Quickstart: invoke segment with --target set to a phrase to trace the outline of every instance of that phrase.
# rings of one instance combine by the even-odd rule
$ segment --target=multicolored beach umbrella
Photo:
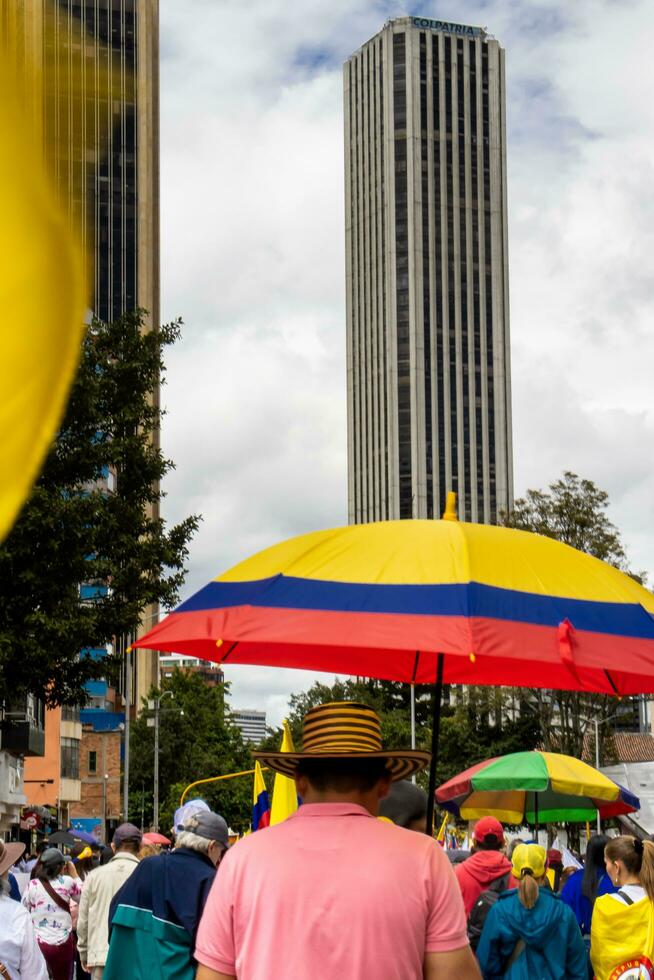
[[[401,520],[349,526],[301,535],[256,554],[208,584],[132,645],[181,653],[219,662],[291,667],[420,683],[436,682],[429,806],[433,801],[440,716],[440,692],[443,683],[503,685],[581,690],[621,695],[654,691],[654,595],[619,570],[557,541],[523,531],[456,521],[454,494],[450,494],[444,520]]]
[[[480,763],[455,776],[436,790],[437,805],[464,820],[475,820],[489,814],[508,824],[562,822],[584,822],[594,820],[598,813],[602,819],[635,812],[641,807],[638,798],[605,775],[582,761],[564,754],[536,751],[528,751],[506,755]]]
[[[484,816],[492,816],[506,823],[583,823],[595,819],[598,813],[603,820],[640,810],[640,800],[622,786],[584,762],[556,752],[537,752],[516,752],[479,763],[453,777],[436,790],[436,803],[443,809],[464,820],[476,820]]]

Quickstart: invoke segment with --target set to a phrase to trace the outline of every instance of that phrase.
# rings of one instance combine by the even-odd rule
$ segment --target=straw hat
[[[386,761],[392,781],[404,779],[427,766],[431,757],[428,752],[413,750],[386,750],[382,748],[380,719],[374,710],[363,704],[349,701],[323,704],[309,710],[304,719],[302,752],[277,752],[259,751],[253,753],[254,758],[274,771],[292,777],[300,761],[315,759],[381,759]]]
[[[21,857],[25,850],[25,844],[18,842],[5,843],[0,840],[0,876],[4,875]]]

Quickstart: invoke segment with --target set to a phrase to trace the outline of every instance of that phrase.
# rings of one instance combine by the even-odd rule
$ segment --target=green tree
[[[512,512],[501,515],[505,526],[533,532],[558,540],[613,565],[642,582],[645,575],[637,575],[630,571],[626,554],[618,530],[608,517],[609,495],[590,480],[581,478],[577,474],[567,471],[545,490],[528,490],[524,498],[516,499]],[[608,695],[556,690],[530,689],[523,697],[523,703],[538,719],[542,743],[545,749],[560,752],[581,758],[587,733],[594,719],[604,719],[616,711],[617,701]],[[633,717],[633,706],[627,698],[623,703],[626,717]]]
[[[164,833],[172,827],[173,815],[185,787],[196,780],[248,770],[253,766],[251,753],[238,728],[231,723],[225,709],[225,685],[208,686],[202,679],[189,672],[175,670],[170,678],[164,680],[160,688],[150,692],[150,699],[171,691],[172,697],[165,697],[161,705],[159,736],[160,800],[160,826]],[[130,819],[140,823],[142,809],[145,827],[152,822],[154,763],[154,728],[147,725],[153,714],[144,702],[138,717],[131,727],[130,748],[130,768],[132,775],[132,791],[130,795]],[[251,776],[208,784],[192,791],[190,797],[201,796],[213,809],[222,814],[233,829],[241,832],[249,827],[251,820],[253,782]]]
[[[190,539],[199,521],[193,516],[168,529],[159,515],[160,483],[174,464],[160,452],[158,433],[161,413],[155,392],[165,373],[164,352],[180,336],[180,321],[152,330],[146,329],[144,311],[135,311],[109,324],[94,320],[85,336],[81,361],[62,424],[37,483],[13,530],[0,546],[0,698],[14,697],[28,691],[46,699],[49,704],[85,702],[83,686],[87,680],[110,673],[118,661],[95,661],[79,652],[86,648],[97,647],[136,630],[144,610],[154,602],[169,608],[177,603]],[[80,599],[81,584],[110,588],[89,602]]]

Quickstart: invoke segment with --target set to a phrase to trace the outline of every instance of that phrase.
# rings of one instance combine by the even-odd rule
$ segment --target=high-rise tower
[[[27,111],[34,112],[38,125],[42,127],[45,152],[60,197],[82,237],[89,265],[90,303],[93,313],[107,322],[136,307],[149,311],[149,327],[157,327],[160,315],[159,234],[159,0],[0,0],[0,32],[6,27],[25,49],[20,60]],[[136,707],[158,681],[158,653],[144,652],[133,658],[130,702]],[[155,607],[145,613],[142,627],[149,629],[160,613]],[[157,402],[160,394],[155,388],[151,397]]]
[[[495,523],[499,511],[512,505],[512,473],[506,174],[505,71],[504,50],[483,29],[416,17],[391,20],[344,65],[349,522],[400,518],[441,516],[447,490],[457,490],[461,519]]]

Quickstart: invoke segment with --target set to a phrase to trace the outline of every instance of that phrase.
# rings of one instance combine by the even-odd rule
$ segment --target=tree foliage
[[[176,605],[190,539],[199,521],[193,516],[168,529],[159,515],[160,482],[174,464],[162,454],[157,438],[161,411],[154,395],[165,371],[164,352],[180,335],[180,321],[147,331],[143,311],[135,311],[109,324],[95,320],[87,331],[79,367],[62,424],[39,479],[12,532],[0,546],[0,697],[31,691],[50,703],[84,703],[84,682],[112,671],[110,663],[79,655],[82,650],[111,642],[114,637],[134,632],[145,608],[155,602],[169,608]],[[80,601],[80,585],[111,586],[91,601]]]
[[[536,747],[539,735],[537,720],[532,713],[521,714],[512,703],[513,692],[508,690],[476,687],[447,689],[441,722],[437,776],[439,784],[471,765],[494,756]],[[410,685],[378,680],[347,680],[335,682],[332,686],[317,682],[306,692],[291,695],[288,721],[296,747],[301,745],[302,719],[311,707],[332,700],[356,700],[373,708],[380,715],[383,744],[389,748],[411,748]],[[434,688],[428,685],[416,685],[416,748],[430,751],[431,741]],[[265,744],[267,748],[278,748],[281,743],[281,729],[271,733]],[[418,780],[427,785],[427,772],[418,775]]]
[[[592,481],[567,471],[545,490],[528,490],[525,497],[516,500],[512,512],[502,515],[505,526],[533,532],[558,540],[604,561],[642,581],[644,576],[630,572],[626,554],[618,530],[608,517],[609,495]],[[530,710],[538,719],[542,743],[545,749],[560,752],[581,758],[586,737],[594,719],[604,720],[619,708],[616,699],[606,695],[581,692],[531,689],[523,695],[525,710]],[[633,704],[627,700],[623,702],[626,719],[633,718]],[[605,731],[604,740],[610,736]]]
[[[569,471],[565,471],[560,479],[551,484],[546,491],[529,489],[524,498],[516,499],[512,512],[502,515],[505,526],[534,532],[557,540],[606,562],[624,571],[628,571],[627,560],[618,530],[608,517],[609,495],[590,480],[584,479]]]
[[[170,678],[164,680],[160,689],[151,691],[150,699],[171,691],[161,703],[160,726],[160,826],[164,833],[171,828],[173,815],[185,786],[197,780],[247,770],[253,766],[250,750],[237,727],[232,724],[225,712],[225,685],[209,686],[195,674],[175,669]],[[138,717],[131,727],[130,748],[130,767],[132,791],[130,795],[130,819],[140,824],[143,808],[144,826],[149,826],[152,820],[154,765],[154,729],[146,724],[153,714],[144,702]],[[201,796],[216,811],[222,814],[233,829],[244,832],[251,823],[253,781],[251,776],[207,784],[191,792],[190,798]]]

